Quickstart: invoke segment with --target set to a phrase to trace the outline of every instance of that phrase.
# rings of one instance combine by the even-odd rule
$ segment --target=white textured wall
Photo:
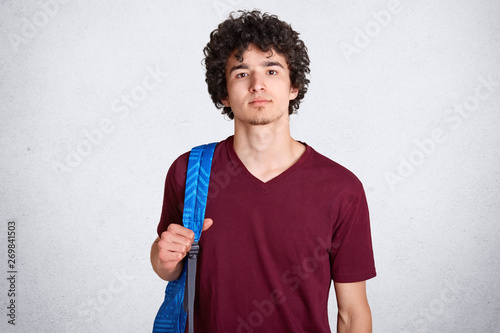
[[[243,7],[243,0],[196,1],[26,1],[0,0],[0,201],[0,305],[0,332],[148,332],[163,297],[164,284],[150,269],[149,251],[161,210],[164,176],[173,159],[196,144],[223,139],[232,133],[232,123],[225,120],[213,106],[206,91],[201,58],[209,34],[230,10]],[[369,200],[378,277],[368,282],[369,297],[374,319],[374,332],[493,332],[500,324],[499,209],[500,3],[494,0],[446,1],[346,1],[246,1],[244,6],[274,12],[300,32],[311,53],[311,86],[298,116],[292,116],[292,135],[354,171],[364,183]],[[7,220],[17,221],[16,327],[7,324]],[[329,319],[335,328],[335,301],[332,293]]]

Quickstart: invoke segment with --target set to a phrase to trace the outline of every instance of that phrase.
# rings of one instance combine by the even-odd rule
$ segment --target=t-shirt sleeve
[[[182,225],[182,216],[184,196],[186,174],[189,152],[178,157],[174,162],[169,169],[166,177],[162,210],[160,220],[157,228],[157,232],[159,236],[165,231],[171,223],[176,223]]]
[[[358,183],[354,191],[350,191],[343,196],[340,206],[339,217],[337,227],[334,231],[331,250],[331,272],[333,281],[342,283],[363,281],[376,276],[371,236],[369,215],[366,197],[361,183]]]

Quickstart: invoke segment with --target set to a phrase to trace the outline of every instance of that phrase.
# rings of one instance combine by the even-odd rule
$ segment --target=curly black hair
[[[299,37],[299,33],[293,30],[288,23],[279,20],[277,16],[266,13],[262,14],[258,9],[251,11],[238,11],[239,17],[234,11],[230,14],[228,19],[221,23],[210,35],[210,39],[203,51],[205,57],[204,62],[206,69],[206,81],[209,93],[213,102],[218,109],[223,109],[221,114],[227,114],[230,119],[234,119],[231,107],[224,107],[221,100],[228,98],[225,67],[227,60],[233,51],[237,50],[235,55],[241,62],[243,53],[247,50],[250,44],[256,45],[261,51],[266,52],[273,50],[285,57],[290,71],[290,79],[292,87],[298,88],[298,96],[289,102],[289,114],[295,113],[308,88],[309,80],[305,77],[310,71],[309,66],[310,62],[305,44]]]

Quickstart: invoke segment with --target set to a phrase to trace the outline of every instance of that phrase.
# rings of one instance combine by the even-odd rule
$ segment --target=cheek
[[[228,96],[233,100],[238,100],[242,99],[247,92],[248,90],[246,85],[242,82],[238,82],[228,87]]]

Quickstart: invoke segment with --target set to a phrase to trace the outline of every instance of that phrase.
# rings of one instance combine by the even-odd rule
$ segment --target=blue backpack
[[[189,318],[189,332],[193,332],[194,324],[193,312],[194,306],[196,271],[196,265],[199,248],[198,242],[201,234],[204,219],[213,154],[217,143],[210,144],[194,147],[190,152],[187,171],[183,216],[183,226],[194,231],[195,238],[190,250],[184,263],[183,269],[178,279],[168,282],[165,292],[165,298],[156,316],[153,328],[153,333],[185,333],[186,319]]]

